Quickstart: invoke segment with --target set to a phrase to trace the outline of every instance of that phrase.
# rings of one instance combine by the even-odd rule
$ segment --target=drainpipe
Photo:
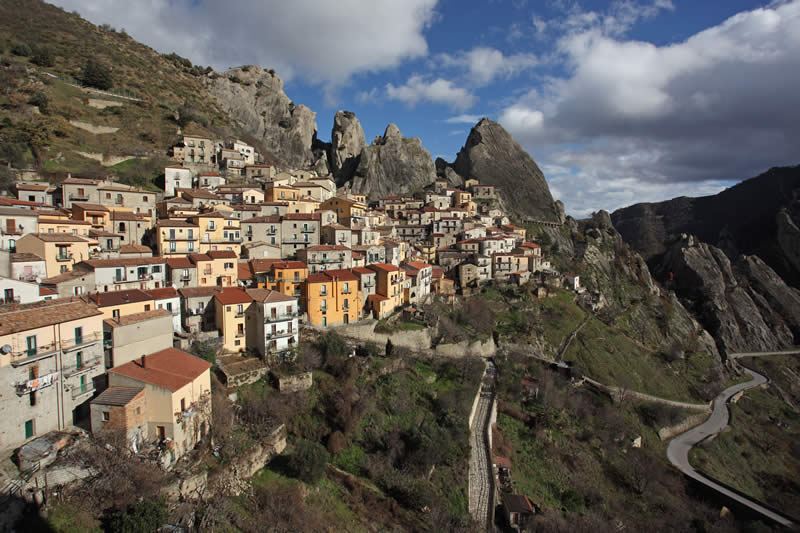
[[[57,412],[58,429],[63,429],[65,424],[64,421],[64,388],[63,365],[61,347],[60,323],[57,327],[54,323],[53,328],[53,336],[55,345],[58,346],[56,370],[58,373],[57,402],[58,414]]]

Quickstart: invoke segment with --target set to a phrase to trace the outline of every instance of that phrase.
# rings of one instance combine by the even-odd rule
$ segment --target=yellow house
[[[245,313],[252,302],[252,298],[242,289],[232,287],[223,289],[215,294],[215,309],[216,325],[223,339],[223,349],[233,352],[244,351],[246,347]]]
[[[297,200],[300,198],[300,190],[288,185],[274,185],[267,188],[265,192],[264,202],[283,202]]]
[[[0,345],[11,348],[0,352],[0,377],[5,385],[0,395],[0,441],[9,449],[20,445],[30,438],[70,426],[83,416],[94,391],[94,380],[103,374],[102,319],[97,307],[77,298],[66,298],[27,304],[8,304],[0,307]]]
[[[376,272],[376,294],[388,299],[388,303],[384,304],[390,313],[402,305],[404,302],[405,271],[391,264],[383,263],[375,263],[366,267]]]
[[[109,209],[101,205],[79,202],[72,202],[72,220],[88,221],[93,229],[106,230],[110,230],[111,226],[110,213]]]
[[[159,255],[167,257],[178,257],[193,253],[199,252],[199,238],[200,234],[198,225],[179,219],[168,219],[166,220],[161,220],[156,227],[157,249]]]
[[[304,285],[303,294],[303,300],[308,316],[308,320],[311,325],[325,327],[330,325],[347,324],[359,320],[359,312],[362,306],[361,295],[359,288],[359,277],[348,270],[341,270],[330,270],[315,274],[309,274]]]
[[[200,234],[199,253],[205,253],[209,251],[220,250],[226,250],[233,251],[237,256],[241,255],[241,246],[242,240],[239,220],[219,212],[211,212],[191,217],[189,220],[198,226]]]
[[[167,348],[109,370],[109,386],[117,388],[144,389],[144,418],[141,430],[141,439],[146,442],[163,443],[171,463],[194,447],[198,441],[204,438],[210,426],[212,416],[211,407],[210,363],[176,348]],[[101,413],[97,424],[102,424],[107,417]]]
[[[38,224],[39,232],[44,233],[67,233],[82,236],[88,236],[89,232],[92,228],[91,222],[80,220],[75,220],[64,218],[51,218],[40,218]]]
[[[298,261],[285,261],[273,263],[267,276],[265,288],[277,291],[287,296],[302,297],[302,286],[308,275],[308,269],[305,263]]]
[[[102,318],[111,320],[126,316],[133,314],[140,313],[156,309],[154,297],[139,289],[129,289],[125,290],[106,292],[100,292],[90,295],[89,302],[95,304],[102,314]]]
[[[210,251],[205,254],[193,254],[189,256],[190,261],[196,266],[197,272],[198,286],[204,287],[209,286],[234,287],[238,285],[238,263],[236,254],[231,251],[219,251]]]
[[[16,241],[16,252],[21,253],[31,253],[45,259],[47,278],[72,270],[73,265],[89,258],[89,246],[92,240],[68,233],[52,232],[54,233],[29,233]]]
[[[303,197],[296,200],[288,200],[288,204],[287,213],[292,213],[313,214],[319,207],[321,205],[319,201],[309,197]]]
[[[354,218],[364,218],[366,211],[366,204],[362,202],[349,198],[336,196],[327,200],[320,205],[320,209],[329,209],[336,212],[339,222],[345,225],[353,226],[349,221]]]

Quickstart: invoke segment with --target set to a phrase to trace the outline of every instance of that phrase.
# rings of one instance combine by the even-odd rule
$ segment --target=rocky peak
[[[316,140],[317,126],[315,120],[316,113],[304,105],[295,105],[284,92],[282,81],[273,70],[265,70],[257,66],[245,66],[230,69],[222,73],[215,73],[207,78],[208,92],[216,99],[223,111],[237,121],[252,135],[262,140],[267,153],[265,156],[275,158],[275,162],[298,168],[326,167],[327,163],[319,165],[320,154],[311,149]]]
[[[338,182],[346,181],[352,177],[358,165],[361,153],[366,144],[365,136],[361,125],[355,114],[349,111],[339,110],[334,117],[334,123],[331,135],[331,145],[329,159],[332,171]]]
[[[478,179],[482,183],[487,183],[499,188],[499,194],[506,208],[513,214],[523,219],[561,223],[562,219],[555,204],[544,176],[536,163],[501,125],[484,117],[472,129],[464,145],[452,166],[457,175]]]
[[[383,145],[391,141],[398,141],[402,140],[402,134],[398,127],[394,123],[390,123],[386,128],[383,137]]]

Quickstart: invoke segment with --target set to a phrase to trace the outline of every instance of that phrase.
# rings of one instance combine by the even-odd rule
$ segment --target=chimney
[[[146,368],[146,361],[145,363],[146,356],[143,354],[141,357],[141,366],[142,368]]]

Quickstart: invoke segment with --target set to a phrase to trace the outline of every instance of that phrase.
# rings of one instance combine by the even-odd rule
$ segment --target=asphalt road
[[[671,463],[686,475],[744,505],[784,526],[792,526],[794,523],[757,502],[734,492],[697,472],[689,463],[689,452],[693,446],[710,437],[717,434],[728,425],[729,419],[728,401],[733,396],[741,391],[753,388],[768,382],[766,377],[745,367],[744,372],[751,377],[750,381],[734,385],[721,392],[713,401],[713,411],[707,421],[672,439],[669,443],[667,450],[667,456]],[[731,358],[773,355],[796,354],[799,350],[789,352],[768,352],[732,354]]]
[[[487,528],[491,526],[491,510],[493,504],[491,479],[493,474],[492,470],[490,452],[488,448],[488,439],[489,423],[494,396],[494,388],[495,368],[493,363],[489,361],[486,376],[491,385],[482,385],[479,402],[471,430],[470,440],[471,448],[469,468],[469,511],[474,520],[479,523],[486,524]]]

